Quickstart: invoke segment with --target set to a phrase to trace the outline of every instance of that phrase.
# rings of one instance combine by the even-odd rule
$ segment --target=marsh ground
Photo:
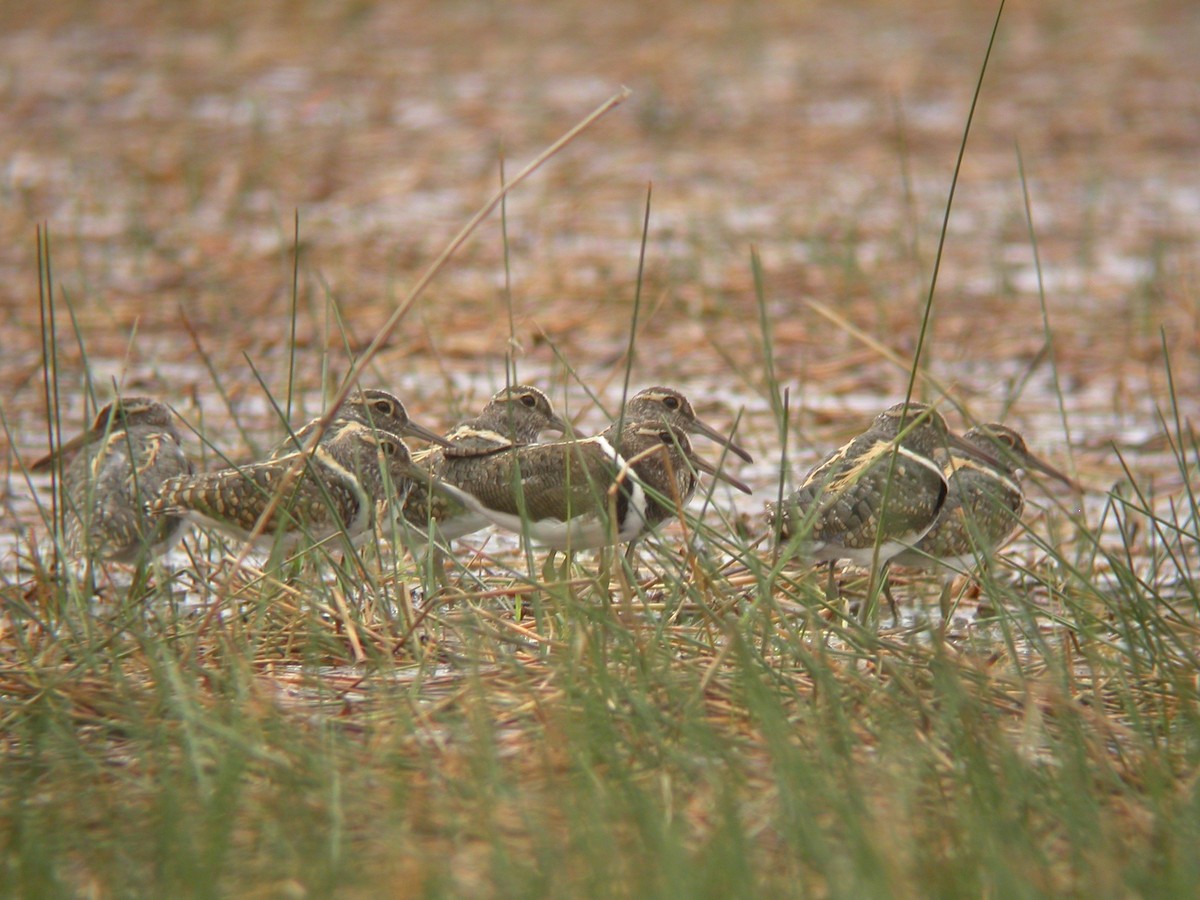
[[[514,548],[489,538],[457,598],[421,621],[433,649],[419,659],[383,606],[325,616],[328,584],[258,600],[250,618],[92,615],[84,602],[50,599],[11,555],[43,526],[21,467],[46,447],[35,225],[48,226],[59,317],[58,384],[67,423],[82,422],[87,377],[103,397],[114,383],[168,399],[220,452],[243,459],[278,432],[263,387],[311,415],[432,258],[501,181],[623,83],[633,96],[511,195],[407,315],[370,371],[424,420],[449,424],[504,382],[507,352],[522,378],[547,385],[584,431],[603,421],[587,391],[615,407],[624,375],[648,186],[652,187],[631,384],[674,383],[715,423],[732,423],[759,461],[738,471],[763,496],[716,506],[752,516],[779,483],[903,394],[909,375],[877,346],[912,360],[960,140],[996,11],[979,3],[261,3],[7,3],[0,12],[0,294],[5,602],[0,651],[5,774],[0,819],[6,891],[123,894],[190,888],[236,894],[579,893],[1040,894],[1158,895],[1194,884],[1196,873],[1196,446],[1188,424],[1200,415],[1200,326],[1196,242],[1200,208],[1200,10],[1185,2],[1011,3],[1004,14],[957,185],[923,363],[974,418],[1006,420],[1091,489],[1082,503],[1040,494],[1006,576],[984,589],[985,626],[969,616],[957,644],[813,622],[814,586],[802,574],[719,578],[682,555],[673,529],[640,574],[658,579],[624,606],[593,581],[541,593],[502,569]],[[771,396],[778,385],[792,393],[787,463]],[[937,584],[919,579],[903,587],[911,609],[925,610]],[[515,621],[513,599],[540,605],[535,625]],[[401,563],[383,582],[417,586]],[[294,216],[299,215],[299,279],[293,282]]]

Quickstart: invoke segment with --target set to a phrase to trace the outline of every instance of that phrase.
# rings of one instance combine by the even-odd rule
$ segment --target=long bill
[[[410,420],[403,430],[405,435],[413,436],[445,448],[451,448],[453,445],[443,437],[430,429],[424,426]]]
[[[692,431],[702,435],[725,447],[744,461],[752,464],[753,458],[749,452],[739,445],[730,437],[725,435],[700,419],[695,419],[692,424]]]
[[[1027,453],[1019,460],[1023,466],[1034,469],[1066,485],[1076,492],[1083,492],[1083,487],[1064,473],[1031,453]]]
[[[951,432],[947,431],[945,436],[947,446],[976,459],[996,469],[1005,470],[1004,464],[994,455],[984,450],[978,446]]]
[[[748,495],[754,493],[748,485],[718,468],[704,458],[693,453],[688,456],[689,463],[699,472],[709,475],[718,480],[723,481],[740,491]],[[729,449],[733,449],[732,444]]]
[[[75,453],[84,447],[104,437],[104,431],[87,430],[78,434],[42,457],[34,461],[29,468],[32,473],[48,471],[53,468],[57,460],[61,459],[66,460],[70,455]]]

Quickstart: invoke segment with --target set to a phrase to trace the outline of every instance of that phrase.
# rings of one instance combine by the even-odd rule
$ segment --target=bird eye
[[[680,405],[679,398],[669,395],[663,398],[663,403],[668,409],[673,411],[678,409]]]
[[[536,398],[531,394],[524,394],[520,397],[520,401],[526,408],[533,408],[536,404]]]
[[[398,449],[397,445],[393,441],[384,440],[379,442],[380,451],[384,456],[393,457],[397,455]]]
[[[388,415],[392,415],[393,411],[391,402],[385,399],[379,399],[373,405],[375,410],[381,414]]]

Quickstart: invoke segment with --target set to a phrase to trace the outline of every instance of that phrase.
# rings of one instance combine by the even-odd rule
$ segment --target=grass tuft
[[[1177,83],[1195,71],[1186,53],[1169,54],[1191,34],[1170,5],[1150,4],[1132,28],[1086,48],[1089,26],[1106,28],[1114,12],[1058,4],[1017,16],[1019,45],[1038,65],[1063,65],[1062,46],[1099,63],[1074,82],[1067,69],[992,69],[1002,102],[1049,124],[1021,136],[1021,205],[989,232],[996,210],[980,174],[1009,165],[1013,138],[981,104],[978,41],[959,39],[992,24],[990,50],[1008,50],[990,19],[964,7],[933,20],[885,3],[845,13],[765,3],[727,14],[702,5],[668,22],[572,9],[573,20],[512,16],[497,9],[477,32],[458,10],[403,17],[404,33],[439,52],[397,53],[385,8],[323,11],[319,35],[289,31],[289,23],[181,13],[186,53],[167,34],[148,43],[170,63],[144,84],[131,68],[115,79],[73,78],[78,71],[55,44],[54,95],[27,95],[33,77],[12,83],[17,130],[52,162],[15,152],[5,196],[32,216],[79,205],[79,258],[38,234],[39,325],[23,355],[19,302],[3,306],[13,340],[0,361],[0,894],[11,895],[1190,896],[1200,878],[1200,455],[1186,227],[1171,235],[1146,234],[1186,207],[1186,191],[1159,209],[1128,193],[1173,171],[1154,153],[1190,145],[1176,129],[1144,137],[1105,130],[1113,116],[1178,121]],[[28,471],[26,452],[60,445],[78,371],[89,395],[111,381],[172,400],[209,468],[250,457],[357,380],[395,389],[447,417],[496,386],[479,376],[505,356],[505,378],[559,379],[577,423],[588,434],[637,383],[679,382],[699,409],[745,408],[736,421],[762,460],[741,471],[759,496],[736,507],[724,487],[705,485],[682,521],[646,539],[633,555],[592,553],[543,575],[541,552],[484,532],[458,543],[443,578],[405,550],[399,534],[350,550],[336,539],[288,561],[246,554],[215,536],[194,532],[171,558],[134,576],[119,566],[97,566],[93,586],[59,562],[64,500]],[[824,575],[778,556],[761,523],[761,500],[780,499],[806,464],[906,391],[934,390],[960,411],[989,408],[1021,424],[1090,488],[1081,497],[1049,492],[1032,480],[1022,530],[990,565],[955,581],[947,618],[938,607],[941,575],[896,572],[900,623],[864,622],[854,612],[872,593],[870,577],[843,569],[841,603],[824,593]],[[580,162],[563,155],[527,209],[508,194],[507,158],[626,39],[655,97],[653,135],[610,121],[610,154]],[[56,115],[49,130],[37,111],[87,100],[88,143],[99,157],[117,109],[123,135],[155,135],[151,156],[104,158],[105,177],[131,171],[163,211],[145,207],[135,233],[105,236],[107,190],[83,161],[65,167],[75,198],[58,196],[53,162],[77,115]],[[463,123],[505,130],[499,192],[438,256],[445,193],[455,202],[493,178],[495,153],[463,141]],[[302,270],[298,211],[293,222],[291,280],[274,263],[288,231],[256,218],[280,178],[282,193],[306,198]],[[1104,284],[1115,248],[1148,240],[1156,298]],[[650,140],[656,169],[653,223],[646,191],[631,297],[628,200],[647,182],[636,152]],[[911,304],[888,300],[940,235],[919,333]],[[1136,72],[1120,91],[1077,90],[1071,117],[1044,114],[1048,74],[1073,87],[1102,85],[1106,74]],[[430,86],[437,116],[399,96],[383,98],[400,58]],[[1058,184],[1076,171],[1086,141],[1090,191],[1085,224],[1076,224]],[[976,74],[967,128],[938,130],[939,104]],[[171,221],[171,191],[231,232],[195,234]],[[446,263],[498,202],[500,241]],[[940,63],[913,76],[890,54],[916,34]],[[899,136],[881,149],[869,97],[904,95],[890,116]],[[397,163],[397,134],[442,142],[449,153]],[[523,71],[496,83],[478,71],[513,71],[495,35],[521,39]],[[264,268],[244,247],[282,231],[269,256],[276,285],[245,273]],[[205,64],[178,122],[173,71]],[[399,228],[373,196],[401,179],[405,207]],[[1063,257],[1086,263],[1086,291],[1062,288]],[[901,154],[897,196],[872,166]],[[1161,70],[1116,54],[1155,42]],[[339,26],[355,36],[354,68],[340,71]],[[180,296],[185,315],[156,313],[160,289]],[[312,48],[309,70],[269,45]],[[397,292],[379,268],[414,276],[412,291]],[[136,118],[141,95],[156,97],[149,127]],[[922,222],[917,210],[944,202],[940,223]],[[810,50],[837,46],[837,72]],[[958,142],[951,195],[940,185]],[[252,117],[248,138],[222,118]],[[118,68],[131,52],[123,44],[105,57]],[[991,297],[987,265],[1004,264]]]

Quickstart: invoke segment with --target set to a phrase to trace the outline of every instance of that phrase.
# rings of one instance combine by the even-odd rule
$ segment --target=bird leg
[[[889,561],[884,561],[879,568],[878,577],[881,587],[883,593],[888,602],[893,619],[893,624],[897,626],[901,623],[898,611],[898,607],[890,589],[890,582],[888,573],[889,567]]]
[[[826,590],[826,601],[831,605],[840,600],[840,591],[836,581],[835,568],[836,560],[831,560],[828,564],[828,578]]]
[[[897,604],[891,589],[890,581],[885,572],[883,576],[882,587],[882,591],[889,604],[893,617],[894,622],[899,623],[898,611]]]
[[[893,618],[893,623],[898,626],[900,622],[897,605],[891,592],[888,580],[888,561],[884,561],[877,569],[872,569],[868,580],[868,587],[863,606],[861,621],[865,624],[872,610],[876,606],[879,594],[883,593],[888,602]]]

